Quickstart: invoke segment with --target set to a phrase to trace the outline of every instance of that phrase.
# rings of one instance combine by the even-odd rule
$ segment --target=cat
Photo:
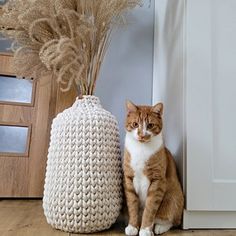
[[[162,123],[163,104],[159,103],[154,106],[138,106],[129,101],[126,104],[127,108],[126,129],[125,147],[123,164],[124,178],[124,190],[128,209],[129,223],[125,230],[126,235],[132,236],[136,235],[145,236],[150,236],[154,234],[161,234],[167,232],[172,226],[176,226],[181,223],[184,201],[182,189],[177,175],[175,162],[169,150],[164,146],[162,132],[163,121]]]

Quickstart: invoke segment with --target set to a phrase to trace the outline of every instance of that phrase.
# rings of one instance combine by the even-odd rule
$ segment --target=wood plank
[[[43,213],[42,204],[42,200],[0,200],[0,236],[34,236],[32,235],[40,236],[75,236],[80,234],[71,234],[57,230],[53,229],[50,225],[47,224],[45,217]],[[236,230],[178,230],[173,230],[163,235],[168,236],[236,236]],[[125,225],[121,218],[121,220],[113,226],[108,230],[98,233],[91,234],[91,236],[101,236],[105,235],[120,236],[124,236],[124,231]]]
[[[12,105],[12,106],[0,104],[0,121],[1,123],[10,124],[12,123],[17,124],[23,124],[21,125],[27,124],[31,124],[32,110],[34,108],[21,106],[16,106]]]
[[[236,236],[236,230],[172,230],[165,234],[163,235],[167,236]]]
[[[54,86],[55,86],[57,90],[56,107],[55,114],[57,114],[63,111],[67,108],[68,108],[73,104],[76,99],[76,98],[78,95],[78,93],[75,86],[71,88],[71,90],[67,92],[62,92],[60,89],[60,85],[57,84],[56,79],[55,77],[54,80]]]
[[[14,76],[15,75],[14,71],[15,71],[13,67],[13,58],[12,54],[0,53],[1,60],[0,67],[0,74],[6,75],[10,75]]]
[[[42,206],[42,201],[36,200],[19,200],[15,201],[11,200],[2,200],[0,203],[0,236],[34,236],[32,235],[40,236],[69,236],[69,234],[58,230],[52,229],[51,225],[48,225],[44,216]]]
[[[55,109],[52,107],[50,107],[51,89],[51,77],[47,76],[48,77],[43,77],[39,79],[37,83],[38,88],[36,92],[35,109],[34,107],[32,118],[33,127],[31,137],[31,145],[29,163],[29,168],[28,183],[29,187],[28,196],[33,197],[41,197],[43,192],[46,164],[49,139],[49,132],[48,130],[51,125],[51,119],[49,119],[50,109]]]
[[[6,157],[1,156],[0,159],[0,180],[1,178],[0,185],[0,193],[2,197],[7,197],[18,196],[20,192],[21,193],[27,193],[28,191],[28,185],[26,184],[28,180],[28,167],[27,162],[28,164],[28,158],[24,157],[10,157],[6,156]],[[20,169],[22,171],[16,171]]]

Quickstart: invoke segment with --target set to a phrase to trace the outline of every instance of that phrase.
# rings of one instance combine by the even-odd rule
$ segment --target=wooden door
[[[35,79],[30,80],[18,79],[15,78],[12,66],[12,56],[9,54],[1,54],[0,57],[0,197],[42,197],[48,146],[51,122],[54,116],[59,112],[70,106],[76,98],[76,91],[74,90],[63,96],[52,78],[48,76],[43,77],[36,81]]]

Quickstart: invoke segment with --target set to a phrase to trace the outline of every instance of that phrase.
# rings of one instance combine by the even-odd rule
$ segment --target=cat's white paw
[[[129,236],[134,236],[138,235],[138,229],[135,227],[129,224],[125,229],[125,234]]]
[[[140,236],[154,236],[154,234],[152,230],[148,227],[149,228],[144,228],[140,230],[139,235]]]
[[[154,230],[155,234],[159,235],[164,233],[168,231],[172,226],[171,224],[162,224],[164,225],[160,224],[156,224]]]

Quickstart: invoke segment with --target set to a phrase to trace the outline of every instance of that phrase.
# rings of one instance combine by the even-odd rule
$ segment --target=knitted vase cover
[[[70,232],[81,233],[89,233],[107,229],[115,222],[120,212],[122,201],[122,177],[119,134],[117,121],[111,113],[103,109],[98,98],[94,96],[84,96],[83,99],[77,99],[73,105],[61,113],[53,120],[46,172],[43,203],[44,213],[47,219],[47,222],[55,228]]]

